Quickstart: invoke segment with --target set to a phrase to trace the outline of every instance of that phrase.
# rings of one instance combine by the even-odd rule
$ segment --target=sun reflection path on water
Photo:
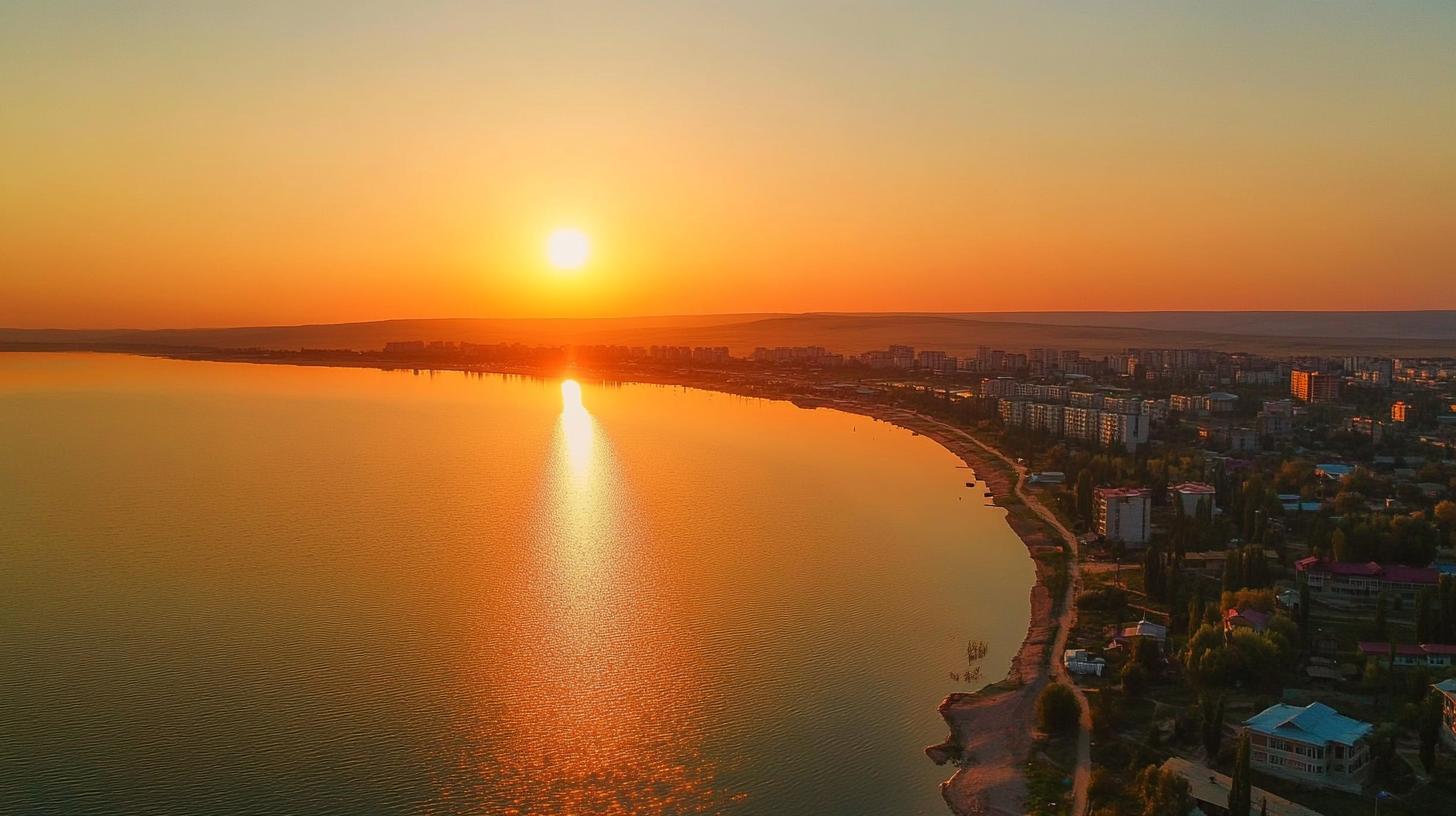
[[[531,690],[485,706],[461,765],[470,775],[445,788],[432,813],[457,812],[451,805],[484,802],[506,816],[666,816],[725,813],[744,800],[719,782],[717,764],[702,753],[709,725],[695,645],[683,626],[680,609],[661,592],[662,574],[644,558],[641,533],[609,440],[583,402],[583,388],[571,378],[561,383],[562,407],[541,490],[536,527],[538,561],[521,588],[520,616],[498,631],[492,671],[517,675],[496,688]]]
[[[587,478],[593,461],[593,447],[595,439],[594,421],[583,404],[581,386],[576,380],[566,379],[561,383],[562,401],[561,426],[568,469],[574,480],[579,483]]]

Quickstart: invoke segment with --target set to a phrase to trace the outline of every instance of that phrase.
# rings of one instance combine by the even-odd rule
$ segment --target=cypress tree
[[[1233,771],[1228,803],[1229,816],[1250,816],[1251,802],[1250,755],[1250,747],[1248,734],[1246,730],[1241,734],[1236,751],[1235,765]]]

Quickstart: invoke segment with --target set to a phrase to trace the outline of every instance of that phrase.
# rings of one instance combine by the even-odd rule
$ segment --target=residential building
[[[1357,792],[1362,790],[1371,770],[1371,754],[1369,741],[1373,728],[1371,724],[1341,715],[1331,707],[1317,702],[1304,707],[1282,704],[1273,705],[1242,723],[1251,743],[1251,768],[1308,785]]]
[[[1226,814],[1232,785],[1231,778],[1204,765],[1179,757],[1173,757],[1166,760],[1161,767],[1163,771],[1175,773],[1187,781],[1194,808],[1190,813],[1209,814]],[[1255,786],[1250,786],[1250,800],[1252,809],[1263,816],[1323,816],[1318,812]]]
[[[1193,415],[1200,412],[1203,401],[1201,397],[1194,395],[1178,394],[1174,394],[1169,397],[1169,409],[1187,415]]]
[[[999,399],[998,404],[998,412],[1001,420],[1004,424],[1014,426],[1022,426],[1026,424],[1027,407],[1030,403],[1022,399]]]
[[[1098,419],[1098,440],[1101,445],[1108,448],[1120,446],[1129,453],[1135,452],[1138,446],[1149,441],[1149,423],[1148,418],[1139,414],[1124,414],[1102,411]]]
[[[1347,419],[1344,424],[1344,429],[1348,432],[1369,438],[1373,444],[1378,444],[1383,440],[1386,426],[1384,422],[1368,416],[1354,416]]]
[[[1151,490],[1141,488],[1099,488],[1094,491],[1097,514],[1096,530],[1104,539],[1137,546],[1145,545],[1150,539]]]
[[[1437,569],[1394,565],[1382,565],[1374,562],[1354,563],[1327,561],[1314,555],[1295,562],[1296,573],[1304,578],[1308,585],[1311,595],[1355,601],[1372,601],[1382,593],[1398,597],[1407,602],[1414,602],[1417,593],[1423,589],[1433,588],[1437,585],[1439,573]]]
[[[1210,484],[1194,482],[1186,482],[1172,486],[1171,490],[1179,502],[1184,515],[1192,517],[1197,514],[1199,502],[1207,501],[1211,511],[1216,504],[1216,489]]]
[[[1237,395],[1225,392],[1212,392],[1203,398],[1209,412],[1215,414],[1223,414],[1232,413],[1236,408],[1238,399]]]
[[[1414,405],[1404,401],[1395,401],[1391,407],[1391,421],[1401,423],[1407,423],[1412,417]]]
[[[1390,668],[1407,668],[1421,666],[1433,668],[1448,668],[1456,661],[1456,645],[1428,643],[1420,644],[1394,644],[1384,641],[1362,641],[1358,643],[1359,652],[1368,660],[1374,659]]]
[[[1069,405],[1064,410],[1064,434],[1071,438],[1091,441],[1096,439],[1100,430],[1100,411],[1094,408]]]
[[[1224,618],[1224,628],[1226,632],[1231,633],[1236,629],[1247,629],[1257,633],[1263,632],[1273,616],[1255,609],[1241,609],[1231,608],[1226,611]]]
[[[1113,645],[1129,646],[1139,640],[1145,639],[1153,641],[1161,648],[1166,645],[1167,635],[1167,626],[1151,622],[1145,617],[1136,623],[1118,628],[1113,640]]]
[[[1442,696],[1442,716],[1441,741],[1449,750],[1456,751],[1456,678],[1452,678],[1433,685],[1433,690]]]
[[[921,350],[916,357],[916,363],[917,367],[922,368],[939,370],[944,368],[947,357],[946,352],[934,350]]]
[[[1042,430],[1059,435],[1063,433],[1063,422],[1064,406],[1052,403],[1031,403],[1026,410],[1025,424],[1034,429]]]
[[[1291,395],[1304,402],[1326,402],[1337,401],[1340,396],[1340,381],[1335,375],[1304,369],[1295,369],[1291,371],[1290,384]]]

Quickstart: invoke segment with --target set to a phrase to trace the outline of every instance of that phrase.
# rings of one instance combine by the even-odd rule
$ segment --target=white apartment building
[[[1118,541],[1130,545],[1145,545],[1150,537],[1151,491],[1143,488],[1099,488],[1094,491],[1097,513],[1097,531],[1105,540]]]

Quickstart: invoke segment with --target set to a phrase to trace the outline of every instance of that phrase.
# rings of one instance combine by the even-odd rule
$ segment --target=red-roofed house
[[[1439,571],[1430,568],[1395,565],[1381,565],[1374,562],[1358,563],[1334,562],[1311,556],[1295,562],[1296,573],[1306,579],[1311,595],[1352,600],[1373,599],[1383,592],[1413,602],[1419,590],[1436,587]]]
[[[1376,641],[1361,641],[1358,645],[1360,653],[1368,659],[1377,660],[1397,668],[1421,666],[1444,668],[1456,664],[1456,645],[1448,644],[1394,644]]]
[[[1225,630],[1231,633],[1235,628],[1245,628],[1250,629],[1256,633],[1262,633],[1265,629],[1273,615],[1251,608],[1242,610],[1231,608],[1226,611],[1224,621]]]

